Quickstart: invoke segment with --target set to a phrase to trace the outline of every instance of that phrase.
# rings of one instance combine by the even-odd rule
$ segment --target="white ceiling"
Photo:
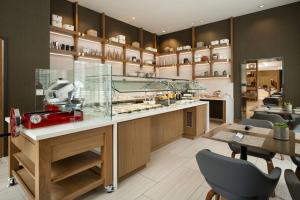
[[[155,33],[159,35],[176,31],[191,27],[218,21],[221,20],[226,19],[232,16],[234,17],[251,13],[299,1],[300,0],[77,0],[80,5],[101,13],[103,12],[112,17],[138,27],[141,27],[148,31]],[[263,8],[258,7],[264,4]],[[135,20],[131,19],[135,16]],[[165,33],[161,32],[165,29]],[[73,2],[76,0],[69,0]]]

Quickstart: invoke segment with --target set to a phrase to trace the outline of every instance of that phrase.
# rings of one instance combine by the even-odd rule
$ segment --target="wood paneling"
[[[207,120],[207,105],[201,105],[203,106],[199,106],[187,109],[184,110],[184,132],[183,136],[189,138],[193,139],[198,136],[204,134],[206,130]]]
[[[147,47],[153,47],[153,34],[145,30],[143,30],[144,47],[146,48]]]
[[[176,111],[155,116],[151,117],[151,151],[153,151],[173,141],[182,136],[183,132],[183,110],[178,110],[180,111]]]
[[[150,118],[141,118],[143,119],[131,120],[133,121],[123,122],[118,124],[118,178],[122,177],[139,168],[145,165],[150,159],[150,151],[151,147],[150,143],[151,141],[150,134],[150,130],[151,122]]]

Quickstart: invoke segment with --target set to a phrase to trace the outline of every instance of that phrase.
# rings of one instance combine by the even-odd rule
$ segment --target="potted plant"
[[[291,103],[289,102],[284,102],[284,107],[286,110],[287,111],[291,112],[292,111],[292,107],[293,107]]]
[[[288,123],[281,122],[277,122],[279,123],[275,123],[273,129],[274,133],[273,131],[273,137],[274,139],[283,140],[289,140],[289,128],[287,124]]]

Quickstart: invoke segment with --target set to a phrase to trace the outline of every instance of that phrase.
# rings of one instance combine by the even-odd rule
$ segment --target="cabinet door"
[[[184,110],[184,135],[182,136],[189,138],[194,138],[197,136],[205,133],[207,121],[208,120],[206,114],[207,116],[207,105],[196,106],[198,107],[189,108]]]
[[[151,148],[150,127],[150,118],[141,118],[143,119],[131,120],[133,121],[123,122],[118,124],[118,178],[122,177],[132,172],[145,165],[150,159]]]

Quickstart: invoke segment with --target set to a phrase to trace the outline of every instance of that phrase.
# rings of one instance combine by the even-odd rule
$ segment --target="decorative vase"
[[[283,140],[289,140],[289,128],[287,127],[283,128],[283,127],[274,126],[273,129],[273,137],[274,139]]]

